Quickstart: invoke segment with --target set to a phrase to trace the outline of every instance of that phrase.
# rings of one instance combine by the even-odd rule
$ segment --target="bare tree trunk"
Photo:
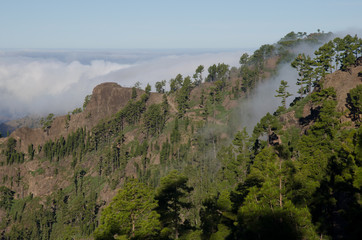
[[[134,216],[135,215],[131,214],[132,222],[132,238],[136,237],[135,236],[135,221]]]
[[[279,180],[279,204],[281,208],[283,207],[282,198],[282,180],[281,169],[282,161],[283,160],[279,159],[279,169],[280,173]]]
[[[175,234],[175,239],[178,239],[179,237],[178,227],[177,229],[176,227]]]
[[[215,140],[215,136],[213,136],[213,148],[214,154],[214,158],[216,158],[216,151]]]

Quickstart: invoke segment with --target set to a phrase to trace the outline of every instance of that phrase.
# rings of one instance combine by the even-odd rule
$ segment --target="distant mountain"
[[[8,132],[9,134],[11,133],[16,129],[24,127],[35,128],[39,128],[40,126],[40,121],[41,117],[37,116],[27,116],[21,119],[11,120],[4,118],[2,123],[0,123],[0,132],[3,137],[7,136]]]

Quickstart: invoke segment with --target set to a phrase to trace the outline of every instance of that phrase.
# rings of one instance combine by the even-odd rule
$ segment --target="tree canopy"
[[[159,216],[155,210],[157,203],[154,199],[153,192],[145,185],[135,180],[129,180],[118,193],[107,207],[103,210],[101,215],[100,224],[94,233],[95,239],[151,239],[156,236],[160,228]]]

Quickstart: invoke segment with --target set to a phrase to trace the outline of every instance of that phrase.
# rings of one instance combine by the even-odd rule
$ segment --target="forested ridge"
[[[297,33],[291,32],[276,43],[263,45],[251,55],[241,54],[239,67],[231,67],[223,63],[216,63],[207,69],[200,65],[193,76],[178,75],[168,81],[162,80],[155,84],[156,94],[148,84],[143,91],[137,83],[130,91],[128,102],[112,115],[96,122],[93,127],[81,126],[76,129],[72,125],[79,114],[86,113],[85,121],[91,121],[94,116],[86,110],[98,96],[86,96],[83,107],[70,112],[60,120],[50,114],[41,121],[44,141],[39,144],[31,143],[24,147],[30,140],[19,138],[16,132],[8,137],[0,139],[0,226],[2,239],[357,239],[361,236],[362,136],[361,118],[362,110],[362,39],[355,36],[334,37],[332,33]],[[297,72],[298,96],[291,96],[289,79],[280,79],[280,87],[274,93],[281,102],[279,108],[261,118],[250,133],[241,126],[237,116],[239,103],[248,98],[259,84],[278,74],[281,64],[287,64]],[[300,45],[318,49],[312,55],[296,52]],[[52,137],[52,128],[61,128],[68,134]],[[294,99],[289,107],[285,102]]]

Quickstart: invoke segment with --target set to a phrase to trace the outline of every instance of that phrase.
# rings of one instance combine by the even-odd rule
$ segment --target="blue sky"
[[[0,40],[0,48],[76,48],[99,49],[158,48],[256,48],[265,43],[273,43],[290,31],[314,32],[318,29],[335,32],[360,30],[362,26],[362,0],[305,0],[301,1],[285,0],[260,0],[246,1],[223,0],[193,1],[185,0],[181,1],[141,0],[125,1],[121,0],[85,1],[81,0],[43,1],[39,0],[27,1],[14,0],[10,1],[0,0],[1,5],[0,22],[1,35]]]

